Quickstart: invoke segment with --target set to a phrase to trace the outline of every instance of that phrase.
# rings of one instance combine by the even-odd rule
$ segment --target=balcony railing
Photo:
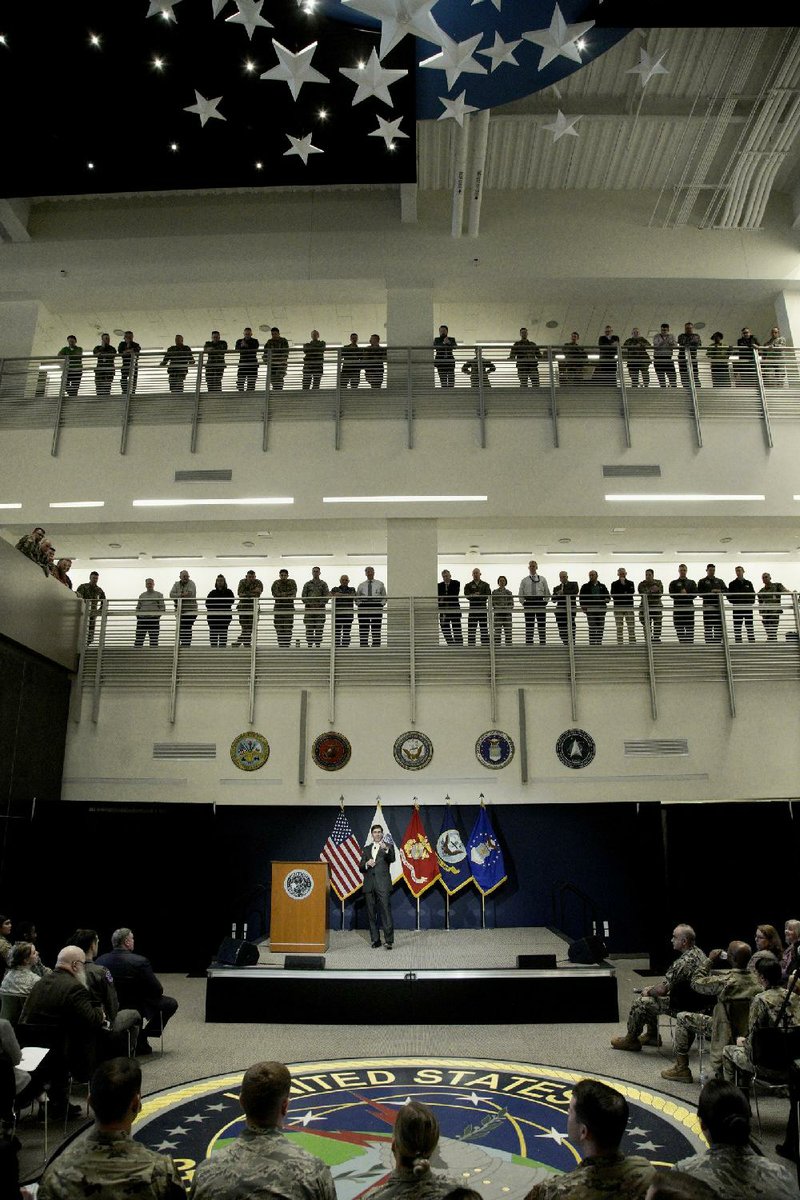
[[[233,610],[229,624],[197,600],[197,611],[183,611],[167,599],[165,613],[137,613],[135,600],[109,600],[99,611],[86,602],[73,713],[80,720],[83,692],[92,694],[92,719],[97,722],[104,690],[123,689],[162,693],[166,710],[173,722],[179,696],[195,689],[228,689],[241,695],[252,723],[257,694],[285,687],[326,689],[329,699],[329,718],[333,723],[338,692],[364,686],[407,690],[411,722],[415,721],[418,691],[436,687],[484,689],[491,721],[496,719],[498,688],[559,684],[570,690],[573,718],[577,720],[581,690],[591,684],[640,685],[649,696],[651,715],[657,719],[659,691],[663,685],[713,683],[726,687],[731,714],[735,716],[737,689],[757,680],[800,682],[800,610],[797,593],[785,593],[770,605],[736,606],[715,595],[686,608],[665,595],[660,606],[638,596],[634,608],[590,608],[572,596],[540,608],[496,609],[491,599],[482,609],[455,602],[443,609],[436,599],[390,597],[384,609],[358,609],[332,596],[325,610],[276,608],[272,599],[256,600],[254,610]],[[380,617],[378,628],[367,628],[367,619]]]
[[[187,428],[190,450],[196,452],[201,426],[237,422],[259,426],[262,450],[268,450],[271,423],[295,420],[328,421],[334,447],[340,448],[348,419],[374,418],[402,422],[406,444],[413,447],[417,417],[475,420],[481,446],[486,446],[487,422],[505,418],[534,417],[550,423],[553,444],[558,447],[560,422],[591,417],[620,421],[629,447],[636,421],[683,417],[691,422],[698,447],[703,445],[703,422],[721,420],[760,421],[767,445],[773,445],[773,424],[781,420],[800,420],[800,354],[794,347],[763,349],[754,356],[734,347],[722,357],[708,358],[702,346],[692,370],[686,361],[653,359],[643,371],[625,350],[603,355],[597,347],[585,347],[580,358],[568,347],[540,347],[539,357],[524,365],[509,357],[509,344],[457,346],[451,362],[436,358],[433,347],[388,347],[385,359],[347,358],[340,349],[327,349],[311,370],[300,346],[242,364],[238,352],[228,352],[221,363],[198,350],[184,373],[163,365],[163,352],[141,352],[124,372],[118,356],[102,370],[94,358],[0,359],[0,429],[51,429],[51,454],[57,455],[62,428],[117,427],[120,453],[126,452],[130,430],[138,425],[180,424]]]

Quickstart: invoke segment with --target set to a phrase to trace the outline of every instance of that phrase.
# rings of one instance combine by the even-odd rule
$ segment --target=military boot
[[[638,1037],[633,1037],[627,1034],[618,1036],[611,1039],[611,1046],[616,1049],[635,1052],[641,1051],[642,1047]]]
[[[639,1038],[639,1040],[642,1046],[661,1047],[662,1041],[659,1035],[657,1025],[647,1024]]]
[[[693,1082],[693,1077],[688,1064],[688,1055],[679,1053],[676,1057],[676,1063],[671,1067],[661,1072],[661,1077],[668,1080],[684,1082],[689,1083]]]

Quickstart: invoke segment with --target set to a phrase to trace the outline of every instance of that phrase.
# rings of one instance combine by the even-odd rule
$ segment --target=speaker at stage
[[[220,964],[237,967],[243,967],[255,965],[259,960],[259,949],[255,944],[242,939],[236,939],[227,935],[221,943],[215,956],[215,961]]]
[[[572,941],[568,949],[569,962],[586,965],[602,963],[606,958],[608,953],[607,948],[602,939],[594,935]]]

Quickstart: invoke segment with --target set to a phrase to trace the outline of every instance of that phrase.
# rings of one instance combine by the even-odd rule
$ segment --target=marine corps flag
[[[470,883],[472,878],[462,833],[448,803],[445,808],[440,833],[436,843],[436,850],[441,882],[448,895],[454,895]]]
[[[384,840],[393,845],[397,848],[397,844],[390,830],[382,809],[380,798],[378,798],[375,811],[364,841],[365,846],[371,844],[371,830],[374,825],[379,824],[384,828]],[[393,885],[403,877],[404,873],[399,854],[395,854],[395,860],[389,866],[391,881]]]
[[[411,817],[399,847],[399,855],[406,884],[414,896],[418,898],[436,882],[439,876],[439,866],[437,857],[424,830],[418,805],[415,801]]]
[[[493,831],[489,817],[482,800],[481,806],[468,842],[467,851],[470,869],[477,888],[485,896],[490,894],[507,880],[502,852]]]

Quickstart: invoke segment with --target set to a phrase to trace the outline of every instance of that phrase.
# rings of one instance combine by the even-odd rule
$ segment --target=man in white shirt
[[[518,594],[524,610],[525,630],[525,642],[529,645],[534,643],[534,628],[538,623],[538,639],[540,644],[546,644],[546,607],[551,595],[549,586],[545,578],[538,574],[538,563],[532,559],[529,564],[529,575],[523,578],[520,584]]]
[[[145,582],[146,590],[139,595],[136,608],[136,629],[134,645],[138,647],[143,647],[146,635],[151,646],[158,646],[161,614],[165,612],[165,604],[163,593],[155,590],[153,578],[147,578]]]
[[[383,612],[387,595],[385,585],[375,578],[374,568],[370,566],[365,569],[366,580],[358,585],[355,602],[358,609],[359,634],[360,646],[365,647],[370,644],[370,633],[372,647],[381,646],[381,635]]]

